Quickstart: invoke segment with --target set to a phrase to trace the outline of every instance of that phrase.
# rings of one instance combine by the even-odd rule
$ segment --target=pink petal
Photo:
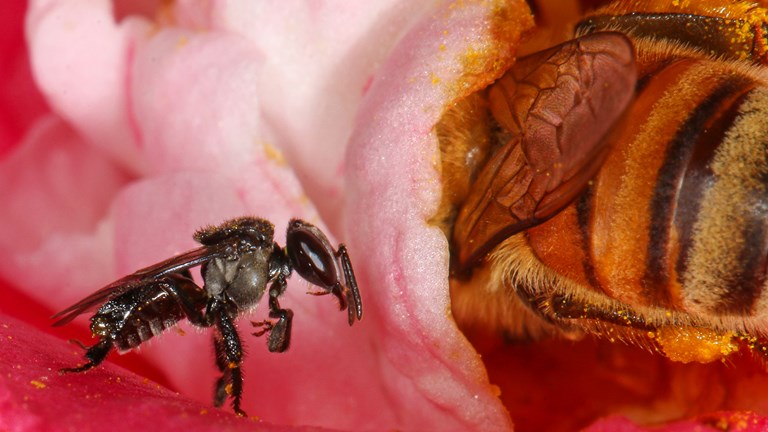
[[[358,105],[378,65],[383,62],[406,31],[432,9],[432,3],[389,0],[373,2],[356,2],[336,1],[307,3],[302,1],[262,2],[219,2],[202,9],[197,1],[178,2],[176,11],[183,26],[204,26],[233,32],[244,36],[263,53],[264,67],[254,82],[257,86],[267,129],[280,142],[280,146],[305,187],[306,193],[316,204],[321,215],[336,229],[345,197],[344,190],[344,154]]]
[[[274,146],[270,137],[265,133],[261,117],[261,96],[256,85],[261,67],[260,53],[247,41],[235,35],[222,32],[201,33],[171,28],[160,31],[136,46],[131,81],[132,112],[140,135],[140,140],[148,166],[153,173],[188,170],[234,172],[246,170],[248,163],[268,157],[266,146]]]
[[[59,374],[57,368],[70,366],[80,359],[81,351],[75,346],[40,332],[23,323],[0,312],[0,367],[4,372],[0,377],[0,430],[83,430],[106,429],[116,431],[157,430],[181,430],[190,431],[225,430],[242,431],[255,429],[273,431],[318,430],[313,428],[274,426],[255,418],[242,419],[228,412],[210,408],[164,388],[146,379],[109,364],[83,374]]]
[[[0,251],[5,256],[0,262],[0,269],[11,280],[19,285],[30,288],[30,294],[40,299],[74,300],[74,297],[60,296],[61,292],[69,294],[67,288],[74,286],[97,286],[113,275],[108,249],[112,244],[97,226],[103,214],[109,206],[113,196],[128,180],[128,176],[111,161],[85,144],[70,128],[51,115],[38,121],[15,151],[0,161],[0,193],[5,203],[0,230]]]
[[[453,87],[461,80],[468,53],[491,53],[494,42],[487,31],[493,14],[478,3],[465,2],[460,6],[447,2],[419,24],[401,42],[386,64],[382,66],[359,112],[351,142],[349,156],[347,232],[352,250],[367,250],[367,255],[361,267],[361,286],[375,287],[367,291],[370,318],[380,335],[381,367],[391,391],[400,393],[398,411],[404,413],[403,424],[416,429],[449,430],[500,430],[512,427],[510,419],[488,380],[483,364],[451,320],[448,290],[448,247],[443,233],[428,223],[440,199],[440,181],[434,165],[439,158],[433,128],[448,102],[464,89]],[[510,22],[511,43],[525,27]],[[513,10],[526,11],[522,4],[508,6]]]
[[[27,17],[26,32],[35,79],[53,110],[72,123],[73,127],[93,145],[115,158],[124,166],[141,173],[144,169],[138,147],[140,139],[130,116],[129,69],[130,61],[136,41],[148,32],[147,23],[137,19],[124,21],[118,24],[114,21],[111,2],[107,0],[32,0]]]

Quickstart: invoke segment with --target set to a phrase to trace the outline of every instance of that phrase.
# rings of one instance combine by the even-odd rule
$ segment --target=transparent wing
[[[458,215],[454,230],[454,241],[460,266],[465,268],[482,257],[507,237],[550,219],[576,198],[601,167],[609,148],[606,136],[632,100],[636,79],[634,52],[631,42],[621,33],[605,32],[582,37],[521,59],[488,90],[489,105],[494,118],[504,130],[500,135],[506,143],[497,149],[480,171]]]
[[[227,245],[220,245],[200,247],[139,270],[112,283],[95,292],[77,303],[53,315],[53,319],[59,318],[52,326],[61,326],[68,323],[81,314],[96,309],[106,302],[126,292],[149,282],[155,281],[170,274],[176,274],[206,262],[215,258],[224,256]]]

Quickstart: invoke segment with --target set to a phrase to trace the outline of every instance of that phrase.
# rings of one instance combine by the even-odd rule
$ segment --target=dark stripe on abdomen
[[[707,175],[708,164],[738,112],[740,98],[753,84],[743,76],[730,76],[724,80],[700,103],[681,126],[670,143],[658,176],[648,211],[650,212],[649,240],[646,259],[646,269],[643,279],[644,297],[656,304],[669,305],[672,301],[669,266],[671,241],[670,232],[674,223],[682,235],[681,256],[686,254],[701,195],[711,175]],[[680,260],[673,258],[677,266],[681,265]]]
[[[744,246],[741,252],[740,259],[742,266],[739,273],[735,275],[734,279],[727,289],[728,295],[721,298],[720,310],[744,316],[753,315],[755,303],[762,293],[766,275],[766,237],[767,231],[765,222],[768,215],[764,212],[759,217],[752,216],[747,222],[742,233],[744,240]]]
[[[709,129],[709,133],[703,134],[699,144],[695,149],[684,178],[678,199],[675,220],[675,225],[679,234],[679,253],[676,265],[676,271],[679,276],[687,271],[689,253],[690,255],[693,239],[694,227],[697,220],[704,192],[714,181],[711,165],[717,148],[722,142],[726,132],[733,124],[737,117],[745,96],[743,92],[730,106],[712,125]]]
[[[688,241],[681,246],[685,253],[680,255],[678,264],[679,276],[684,282],[684,299],[690,310],[711,316],[737,316],[744,317],[765,312],[755,310],[763,294],[766,275],[766,255],[768,248],[768,146],[768,89],[755,83],[755,87],[738,98],[731,107],[733,119],[709,166],[711,174],[699,203],[697,217]]]
[[[579,197],[576,202],[576,208],[577,220],[581,241],[581,248],[583,249],[584,257],[582,264],[584,274],[589,284],[597,290],[604,291],[597,277],[596,271],[592,260],[590,247],[592,235],[592,228],[591,221],[593,209],[594,191],[593,186],[589,185]]]

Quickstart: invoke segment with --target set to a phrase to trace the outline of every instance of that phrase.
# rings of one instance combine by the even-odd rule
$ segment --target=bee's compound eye
[[[301,228],[288,231],[287,242],[288,255],[295,270],[305,279],[312,284],[329,289],[340,281],[333,250],[324,238],[316,235],[312,230],[305,227]]]

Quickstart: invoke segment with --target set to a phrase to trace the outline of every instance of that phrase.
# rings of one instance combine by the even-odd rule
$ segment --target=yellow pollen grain
[[[669,326],[658,330],[656,339],[665,355],[670,359],[684,363],[696,362],[707,363],[724,358],[739,350],[732,333],[719,333],[713,330],[693,327],[675,327]]]
[[[287,166],[286,160],[282,152],[269,143],[264,143],[263,145],[264,153],[267,159],[273,162],[277,165],[281,167]]]
[[[34,380],[30,381],[30,383],[32,386],[38,389],[42,389],[46,388],[46,384],[40,381]]]

